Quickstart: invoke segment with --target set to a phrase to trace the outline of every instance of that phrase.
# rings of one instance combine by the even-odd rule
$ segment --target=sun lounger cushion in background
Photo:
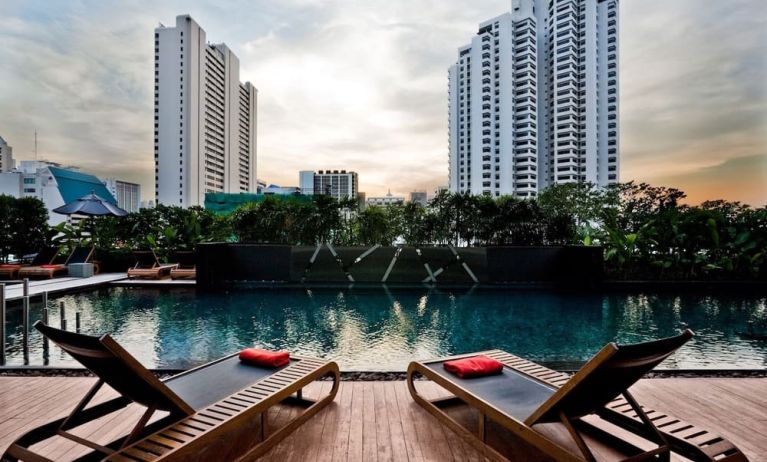
[[[443,362],[443,366],[445,370],[461,378],[467,378],[480,377],[490,375],[495,375],[501,373],[503,369],[503,364],[498,361],[483,355],[478,355],[472,357]]]
[[[240,352],[239,357],[240,361],[249,364],[265,367],[277,368],[285,365],[290,362],[290,356],[288,352],[277,352],[254,348],[248,348]]]

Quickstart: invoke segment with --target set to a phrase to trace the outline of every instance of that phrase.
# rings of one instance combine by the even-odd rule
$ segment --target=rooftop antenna
[[[38,151],[38,149],[37,132],[35,128],[34,137],[34,157],[35,161],[37,161]]]

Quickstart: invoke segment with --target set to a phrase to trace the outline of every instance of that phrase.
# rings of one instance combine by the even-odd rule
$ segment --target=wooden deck
[[[343,382],[335,402],[322,411],[265,456],[263,461],[481,461],[484,457],[468,445],[464,443],[411,400],[404,381],[387,382]],[[640,402],[711,430],[731,440],[754,461],[767,461],[767,378],[713,379],[707,378],[687,379],[675,378],[642,380],[632,390]],[[0,377],[0,451],[4,451],[8,444],[22,433],[53,418],[65,415],[95,380],[87,378],[46,378]],[[108,440],[126,431],[139,415],[140,408],[129,409],[122,414],[84,427],[77,432],[82,435],[98,435]],[[65,440],[54,440],[50,443],[41,443],[41,451],[54,460],[68,460],[79,455],[78,447]],[[297,410],[286,406],[273,409],[270,419],[277,426]],[[515,446],[515,452],[508,455],[514,460],[540,460],[525,449]],[[421,389],[435,396],[441,391],[429,382],[424,382]],[[324,387],[330,387],[330,382],[319,382],[305,392],[308,396]],[[107,392],[100,395],[102,399],[108,396]]]
[[[92,286],[96,286],[127,278],[126,273],[105,273],[86,278],[60,277],[51,279],[39,280],[30,280],[29,285],[29,292],[30,296],[35,296],[47,291],[50,296],[57,293],[83,289]],[[23,284],[14,284],[5,286],[5,294],[7,302],[21,298],[23,294]]]

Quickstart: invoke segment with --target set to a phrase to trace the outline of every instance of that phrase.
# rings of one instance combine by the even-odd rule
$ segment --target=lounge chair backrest
[[[140,268],[144,269],[153,268],[160,266],[159,260],[153,250],[142,250],[138,251],[133,251],[133,253],[137,263],[136,262],[135,268]]]
[[[56,247],[43,247],[36,255],[31,262],[31,266],[37,266],[51,264],[54,260],[60,251],[60,248]]]
[[[625,391],[689,340],[695,334],[689,329],[677,336],[638,344],[620,346],[613,343],[608,344],[588,362],[566,383],[526,420],[529,425],[560,420],[559,413],[563,413],[571,419],[591,414],[602,408]]]
[[[47,326],[41,321],[36,321],[34,327],[119,393],[137,403],[172,413],[188,415],[194,413],[193,409],[150,372],[108,335],[97,337],[65,331]]]
[[[94,250],[93,247],[85,247],[81,246],[75,248],[67,260],[67,264],[73,264],[88,263],[90,260]]]
[[[178,263],[180,268],[194,268],[196,265],[196,253],[193,251],[177,251],[172,254],[170,262],[173,263]]]

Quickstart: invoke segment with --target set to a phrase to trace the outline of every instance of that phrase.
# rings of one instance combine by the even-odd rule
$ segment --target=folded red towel
[[[0,268],[5,269],[11,269],[20,268],[21,266],[22,265],[14,264],[0,264]]]
[[[450,361],[443,362],[444,369],[454,374],[461,378],[467,378],[478,377],[497,374],[501,373],[503,369],[503,364],[498,361],[483,355],[480,355],[472,357]]]
[[[254,348],[249,348],[241,351],[239,355],[239,359],[244,362],[254,365],[265,367],[270,367],[274,368],[283,366],[290,362],[290,357],[289,352],[277,352]]]
[[[62,265],[52,264],[43,264],[45,265],[40,265],[41,268],[48,269],[57,268],[61,266]]]

